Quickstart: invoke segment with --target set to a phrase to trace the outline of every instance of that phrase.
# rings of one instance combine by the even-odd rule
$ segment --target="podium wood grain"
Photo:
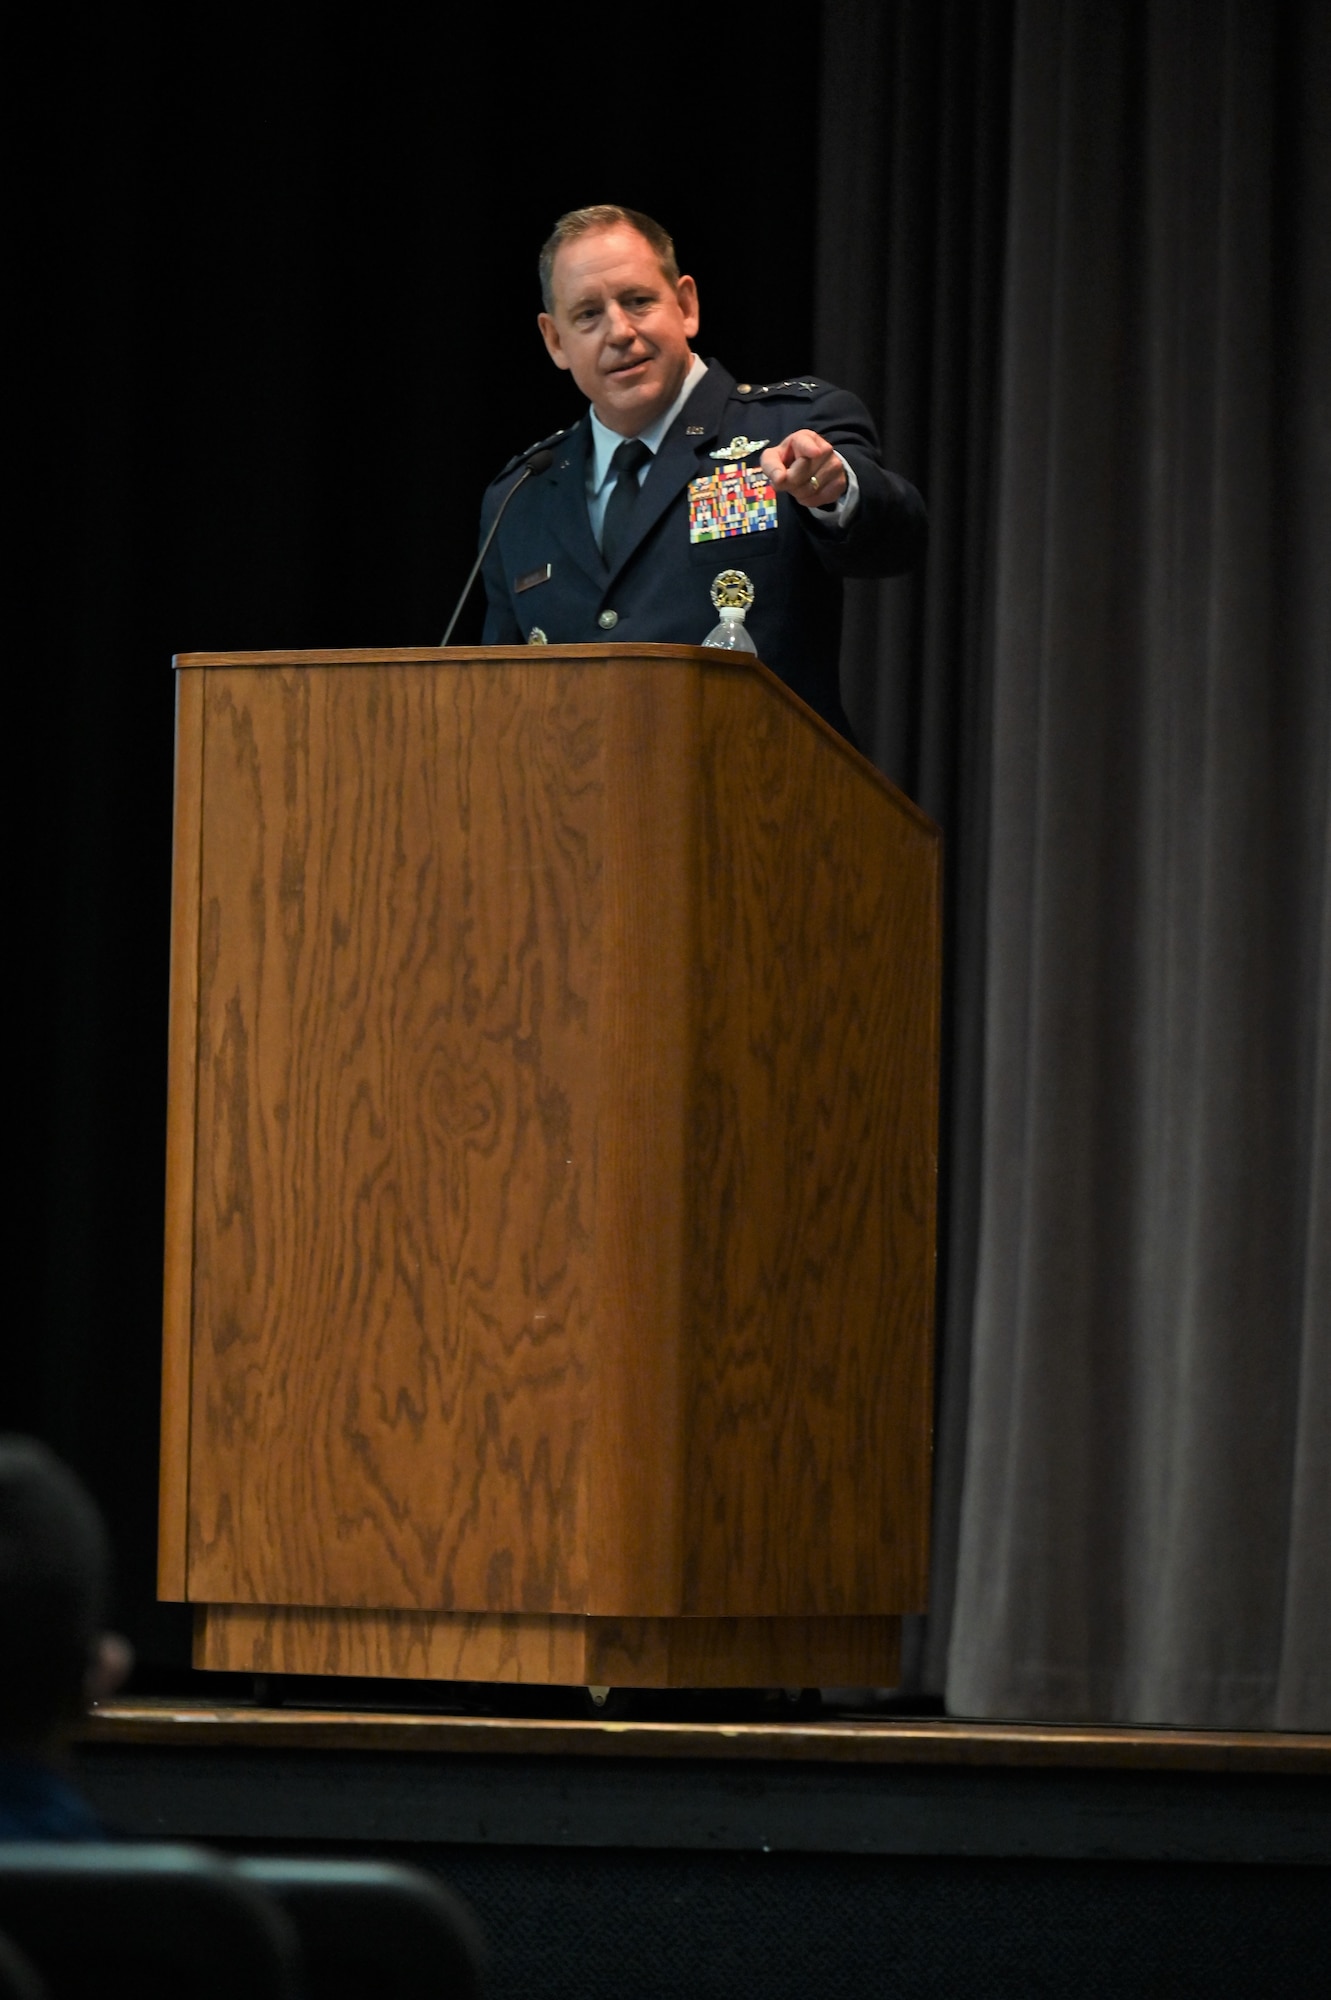
[[[691,1231],[684,1610],[697,1614],[842,1614],[923,1606],[926,1586],[936,1125],[938,917],[933,835],[857,757],[826,754],[794,704],[773,701],[757,676],[707,678],[700,786],[706,868],[699,889],[700,1020]]]
[[[231,1616],[326,1611],[614,1620],[813,1620],[877,1624],[923,1604],[927,1538],[938,979],[937,830],[763,670],[688,648],[198,657],[181,663],[168,1237],[167,1364],[173,1402],[164,1467],[161,1590],[214,1608],[214,1644]]]
[[[892,1686],[900,1674],[900,1619],[888,1617],[710,1619],[704,1618],[616,1619],[560,1615],[299,1610],[208,1606],[198,1611],[194,1657],[199,1668],[257,1674],[329,1675],[408,1679],[633,1687]]]
[[[187,1595],[187,1540],[192,1341],[195,1137],[197,1068],[199,905],[202,828],[202,786],[201,782],[203,681],[198,675],[178,677],[171,950],[169,998],[168,1103],[164,1261],[164,1339],[162,1376],[159,1505],[159,1586],[164,1596],[178,1598]]]
[[[331,672],[225,670],[208,676],[205,724],[199,1112],[190,1596],[210,1601],[541,1609],[582,1605],[586,1592],[586,1329],[593,1289],[594,1128],[600,957],[603,677],[549,666],[473,675],[386,667]]]

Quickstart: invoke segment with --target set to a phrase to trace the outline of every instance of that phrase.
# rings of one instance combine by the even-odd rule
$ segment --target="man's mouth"
[[[613,376],[623,376],[631,373],[647,365],[652,357],[644,355],[617,365],[608,372]]]

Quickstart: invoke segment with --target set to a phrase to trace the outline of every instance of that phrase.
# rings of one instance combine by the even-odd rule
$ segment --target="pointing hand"
[[[778,494],[784,492],[800,504],[809,507],[821,507],[836,503],[846,491],[848,483],[843,463],[835,449],[816,432],[807,429],[797,431],[763,453],[761,463]]]

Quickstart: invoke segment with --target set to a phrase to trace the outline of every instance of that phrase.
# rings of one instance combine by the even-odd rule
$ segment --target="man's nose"
[[[630,341],[634,336],[634,327],[631,319],[617,301],[611,300],[607,306],[606,325],[608,337],[617,344]]]

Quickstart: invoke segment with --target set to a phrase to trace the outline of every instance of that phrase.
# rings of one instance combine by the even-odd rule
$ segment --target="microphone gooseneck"
[[[527,457],[521,472],[500,503],[456,604],[440,644],[447,647],[459,617],[483,564],[506,508],[516,493],[528,480],[545,472],[554,461],[555,452],[547,447],[533,452]]]

